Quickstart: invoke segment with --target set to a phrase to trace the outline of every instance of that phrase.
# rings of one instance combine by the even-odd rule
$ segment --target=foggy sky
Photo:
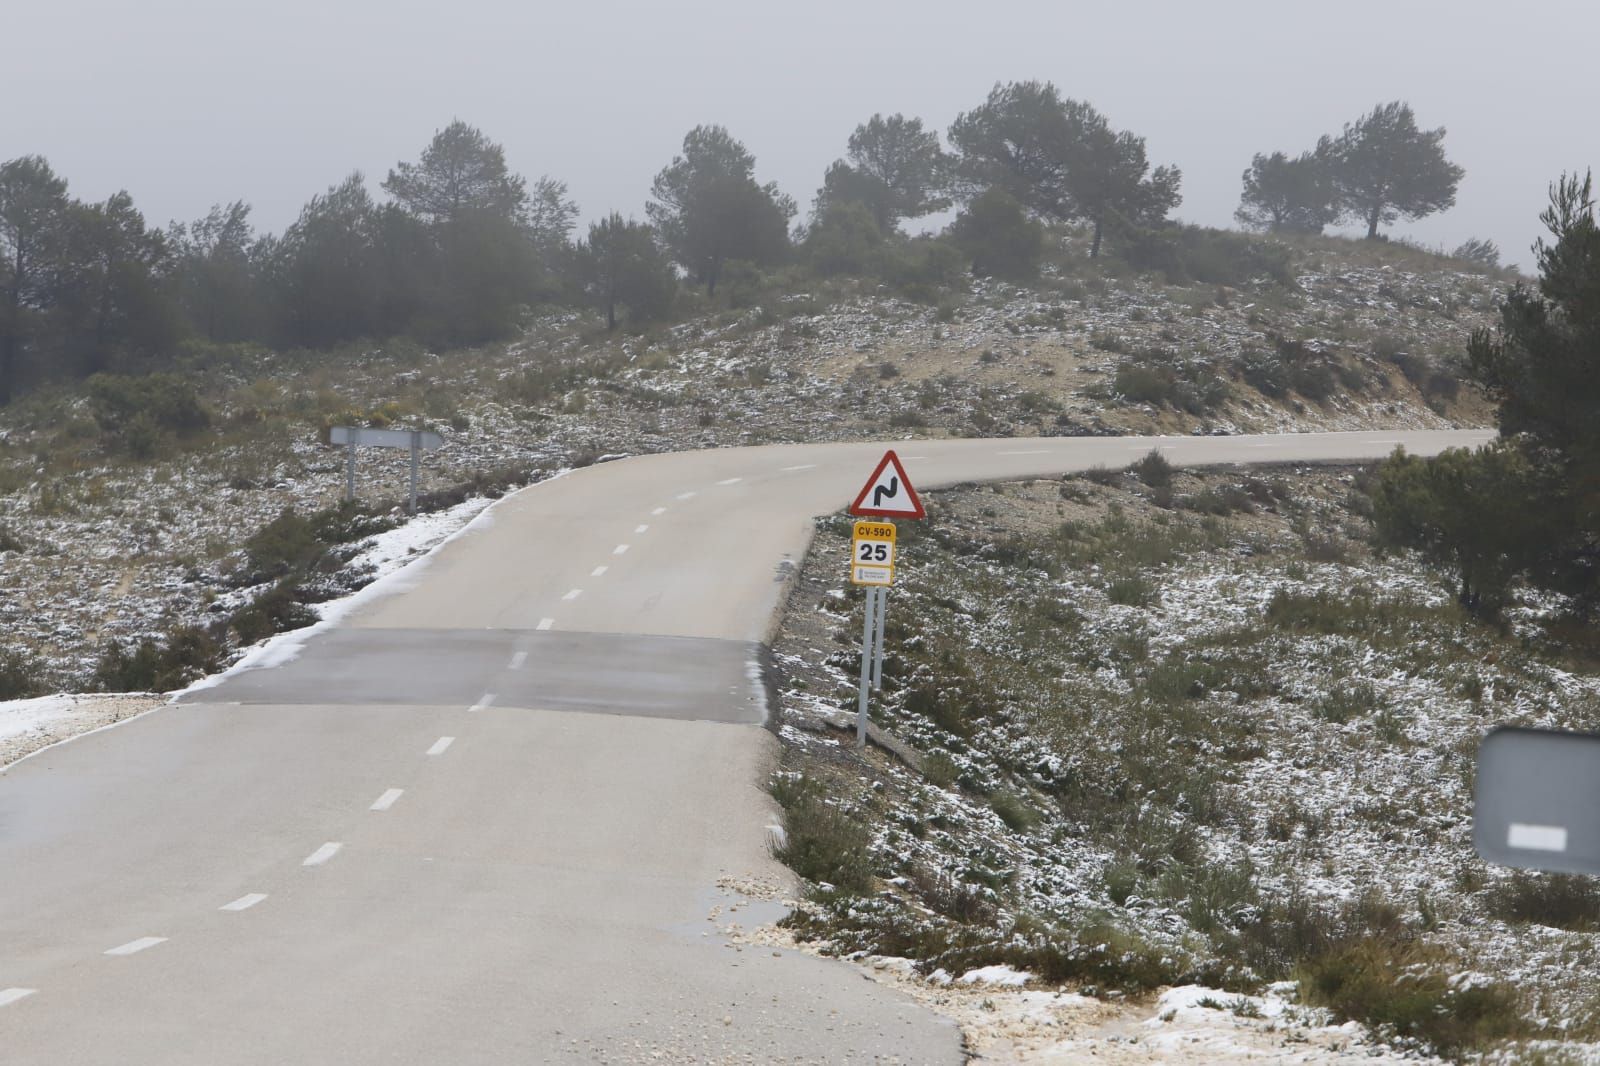
[[[651,180],[696,123],[723,123],[755,153],[759,180],[776,180],[807,212],[826,165],[842,154],[852,128],[875,112],[917,115],[941,133],[999,80],[1047,79],[1146,139],[1152,164],[1174,163],[1184,170],[1182,220],[1230,226],[1243,171],[1255,151],[1301,151],[1384,100],[1408,99],[1424,128],[1447,126],[1446,153],[1467,171],[1454,211],[1390,231],[1451,248],[1470,235],[1495,239],[1508,260],[1527,264],[1550,180],[1600,163],[1597,0],[1382,0],[1232,0],[969,2],[681,0],[669,3],[364,0],[3,0],[0,29],[0,158],[44,154],[80,198],[97,200],[125,187],[153,223],[198,217],[214,202],[247,200],[258,228],[281,230],[309,197],[359,168],[373,189],[397,160],[415,158],[436,130],[459,116],[504,145],[514,170],[565,179],[588,220],[614,209],[642,218]]]

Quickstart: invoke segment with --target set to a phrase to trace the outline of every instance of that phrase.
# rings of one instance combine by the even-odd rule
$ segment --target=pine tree
[[[1343,134],[1331,143],[1332,172],[1344,215],[1366,223],[1368,239],[1377,239],[1380,225],[1390,225],[1401,218],[1416,219],[1453,207],[1464,170],[1446,159],[1442,145],[1446,129],[1419,130],[1411,107],[1402,101],[1378,105],[1372,112],[1344,128]]]
[[[1551,587],[1572,594],[1586,612],[1600,605],[1600,402],[1600,226],[1597,222],[1592,177],[1565,176],[1551,188],[1551,203],[1541,217],[1552,238],[1535,246],[1540,275],[1537,291],[1519,285],[1506,297],[1497,331],[1476,331],[1468,345],[1468,371],[1496,404],[1500,432],[1523,443],[1552,489],[1537,511],[1555,541],[1539,579]]]
[[[877,114],[854,130],[848,142],[847,160],[836,161],[829,169],[818,197],[818,217],[832,204],[856,201],[868,207],[880,232],[892,233],[902,219],[920,217],[947,208],[951,202],[944,193],[948,160],[940,146],[937,133],[924,129],[921,120],[897,114],[887,117]]]
[[[795,214],[795,204],[773,184],[759,185],[753,177],[754,157],[721,126],[698,126],[685,136],[682,153],[656,175],[647,213],[675,259],[697,283],[703,283],[712,295],[726,263],[736,259],[764,265],[778,261],[789,252],[787,222]]]
[[[1332,140],[1324,137],[1316,150],[1291,158],[1282,152],[1255,155],[1250,168],[1243,173],[1243,190],[1235,218],[1247,227],[1282,233],[1320,234],[1339,217],[1338,194],[1332,171]]]
[[[1021,206],[1013,197],[999,189],[991,189],[975,199],[952,224],[949,231],[950,238],[968,257],[974,274],[1020,280],[1036,276],[1043,243],[1043,226],[1027,218]]]
[[[16,392],[27,342],[40,314],[52,299],[51,283],[54,265],[65,252],[70,215],[66,181],[56,176],[46,160],[38,156],[23,156],[0,166],[0,275],[4,288],[0,319],[0,405],[8,402]]]
[[[995,86],[983,106],[957,116],[948,137],[957,155],[955,189],[969,204],[989,188],[1001,189],[1037,216],[1058,221],[1083,220],[1094,228],[1091,258],[1099,255],[1106,226],[1113,221],[1142,227],[1162,222],[1181,199],[1181,172],[1173,166],[1150,168],[1143,137],[1114,130],[1104,116],[1087,103],[1063,98],[1052,83],[1029,81]]]
[[[272,255],[269,271],[279,302],[279,331],[285,342],[321,348],[378,332],[382,273],[377,240],[379,214],[358,171],[309,202],[279,240],[264,246]]]
[[[467,212],[487,212],[508,220],[520,218],[528,202],[525,180],[509,171],[502,147],[488,139],[481,131],[458,119],[436,133],[417,163],[401,162],[391,170],[381,186],[407,211],[430,225],[455,221]]]
[[[1455,573],[1457,601],[1473,615],[1493,620],[1507,603],[1512,582],[1538,564],[1547,536],[1533,464],[1517,445],[1503,441],[1476,450],[1452,449],[1426,460],[1397,453],[1381,465],[1372,491],[1373,519],[1380,541],[1391,547],[1412,548]]]
[[[664,315],[670,306],[677,287],[677,279],[670,264],[656,243],[653,230],[648,225],[624,219],[617,211],[590,226],[587,240],[581,243],[577,251],[584,288],[592,303],[606,314],[608,331],[616,328],[618,307],[624,308],[632,319],[643,321]]]
[[[1075,217],[1088,221],[1093,229],[1091,259],[1099,256],[1106,224],[1111,221],[1146,227],[1162,222],[1181,201],[1181,171],[1168,165],[1151,170],[1146,155],[1144,139],[1131,133],[1113,131],[1105,117],[1088,104],[1070,100],[1065,102],[1070,140],[1066,184]]]
[[[122,355],[153,355],[176,342],[181,332],[177,311],[166,288],[172,254],[162,231],[150,229],[125,190],[101,204],[72,205],[66,267],[61,276],[61,328],[69,356],[75,360],[77,373],[86,375],[108,370]]]
[[[256,238],[249,220],[251,207],[239,200],[226,205],[214,204],[206,216],[186,225],[175,223],[168,229],[168,242],[173,248],[179,303],[194,328],[209,341],[237,341],[252,337],[259,325],[251,253]]]

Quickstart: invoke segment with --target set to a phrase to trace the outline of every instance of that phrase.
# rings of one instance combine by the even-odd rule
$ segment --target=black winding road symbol
[[[874,490],[873,507],[881,507],[885,498],[892,498],[898,495],[898,480],[897,476],[891,476],[888,486],[880,485]]]

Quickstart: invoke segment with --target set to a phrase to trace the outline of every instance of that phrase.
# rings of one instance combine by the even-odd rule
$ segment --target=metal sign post
[[[863,642],[858,699],[857,734],[857,747],[865,747],[868,716],[869,692],[872,683],[871,679],[873,656],[871,651],[876,629],[876,589],[868,588],[864,600]]]
[[[428,431],[374,429],[359,427],[331,427],[329,433],[328,442],[333,445],[343,445],[347,448],[346,471],[346,500],[355,500],[356,448],[361,445],[380,447],[410,449],[408,513],[415,516],[418,483],[420,452],[438,450],[444,443],[438,434]]]
[[[865,593],[860,687],[857,726],[857,746],[865,746],[870,690],[881,689],[884,631],[888,587],[893,581],[897,530],[892,523],[881,521],[859,521],[854,524],[851,551],[851,583],[867,587]]]
[[[878,604],[876,612],[876,631],[874,647],[874,657],[872,675],[872,686],[874,690],[881,690],[885,648],[886,618],[888,588],[884,587],[872,590],[878,595]]]
[[[893,583],[896,561],[897,529],[887,518],[921,519],[926,513],[898,456],[892,450],[885,453],[850,509],[851,515],[877,517],[879,521],[857,521],[854,525],[851,546],[850,583],[866,586],[857,724],[857,748],[866,747],[870,691],[882,689],[886,634],[887,594]]]

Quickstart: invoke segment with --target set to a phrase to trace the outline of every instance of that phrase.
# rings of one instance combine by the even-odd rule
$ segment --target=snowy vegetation
[[[782,856],[812,885],[791,926],[835,953],[909,957],[933,979],[999,963],[1090,994],[1135,994],[1192,982],[1215,988],[1217,1002],[1291,981],[1301,1003],[1333,1021],[1356,1019],[1396,1045],[1459,1057],[1510,1041],[1592,1039],[1600,1022],[1589,985],[1600,927],[1600,894],[1588,881],[1486,868],[1470,847],[1471,778],[1477,739],[1496,723],[1594,729],[1600,710],[1600,646],[1549,597],[1520,592],[1497,625],[1476,621],[1457,603],[1453,575],[1409,554],[1382,555],[1373,545],[1367,470],[1186,471],[1149,458],[1129,471],[936,494],[927,524],[902,523],[902,582],[891,598],[886,685],[873,717],[915,750],[911,766],[874,749],[864,757],[827,724],[853,710],[858,598],[844,586],[844,522],[824,520],[778,651],[787,679],[784,765],[772,788],[788,813]]]
[[[1489,414],[1472,392],[1457,389],[1452,354],[1491,316],[1504,279],[1403,246],[1305,238],[1289,245],[1263,238],[1291,267],[1289,286],[1267,276],[1238,286],[1177,284],[1084,255],[1085,234],[1064,235],[1044,278],[1025,286],[974,278],[940,287],[926,303],[844,277],[814,285],[785,274],[725,279],[720,302],[675,325],[612,334],[596,316],[567,311],[535,320],[515,343],[439,353],[405,341],[318,354],[227,345],[194,352],[179,374],[101,377],[93,385],[43,388],[0,410],[0,615],[0,696],[13,697],[95,685],[152,685],[188,678],[269,630],[306,620],[308,607],[365,579],[338,566],[373,531],[397,520],[405,456],[368,449],[361,461],[362,506],[335,512],[343,486],[342,455],[319,444],[329,424],[398,425],[440,431],[448,445],[424,463],[424,508],[516,485],[610,454],[743,444],[913,436],[1215,432],[1483,425]],[[292,567],[262,567],[246,547],[288,511],[319,532]],[[1202,383],[1206,408],[1191,412],[1178,393]],[[150,656],[176,643],[188,650],[165,667]],[[149,640],[153,648],[131,673],[121,661]],[[1141,380],[1169,393],[1128,395]]]

